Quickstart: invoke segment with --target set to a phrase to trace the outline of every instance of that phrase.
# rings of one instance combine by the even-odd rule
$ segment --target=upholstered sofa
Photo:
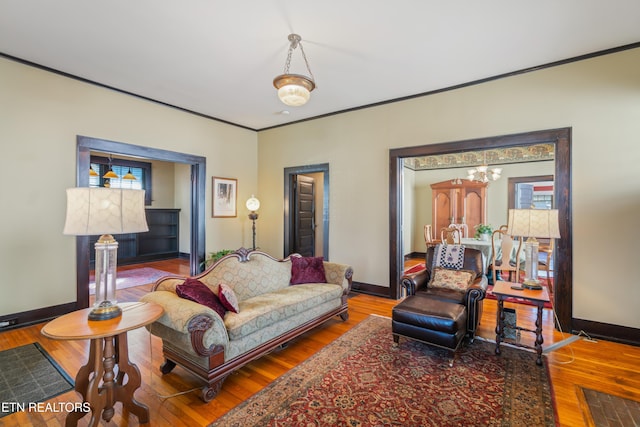
[[[208,402],[217,395],[223,382],[229,374],[255,359],[285,344],[293,338],[338,315],[344,320],[348,319],[347,296],[351,289],[353,272],[351,266],[315,259],[315,269],[310,276],[313,283],[305,283],[305,273],[314,260],[295,254],[281,261],[263,252],[241,249],[220,259],[201,274],[191,278],[179,277],[166,277],[158,280],[149,294],[143,296],[142,300],[160,304],[166,312],[159,320],[148,326],[151,333],[162,338],[165,361],[160,370],[167,375],[177,364],[206,382],[201,394],[202,401]],[[235,304],[236,313],[231,310],[222,313],[184,296],[185,285],[196,282],[204,285],[223,302]],[[324,277],[317,278],[318,268],[324,271]],[[292,286],[291,282],[303,282]]]

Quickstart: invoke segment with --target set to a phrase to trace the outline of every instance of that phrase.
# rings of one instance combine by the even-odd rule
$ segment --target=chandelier
[[[486,151],[483,155],[483,164],[473,169],[469,169],[467,177],[469,181],[475,181],[483,183],[487,183],[490,181],[495,181],[499,179],[502,172],[502,168],[493,168],[489,169],[486,160]]]
[[[273,83],[274,87],[278,90],[278,98],[285,104],[291,106],[300,106],[305,104],[310,98],[310,93],[315,87],[315,82],[306,57],[301,41],[301,37],[296,34],[291,34],[287,37],[290,43],[283,73],[274,78]],[[299,46],[300,50],[310,77],[298,74],[289,74],[291,59],[293,52]]]

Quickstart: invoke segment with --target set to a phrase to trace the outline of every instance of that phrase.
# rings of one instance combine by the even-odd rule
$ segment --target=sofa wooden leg
[[[348,312],[344,312],[339,315],[340,317],[343,321],[347,321],[349,318],[349,314]]]
[[[276,348],[276,351],[280,351],[286,349],[288,347],[289,343],[290,342],[285,342],[281,344]]]
[[[211,384],[204,386],[201,391],[201,398],[205,403],[209,402],[217,396],[221,389],[223,383],[226,378],[226,376]]]
[[[176,365],[176,363],[168,359],[165,359],[165,362],[160,366],[160,370],[163,374],[167,374],[171,372]]]

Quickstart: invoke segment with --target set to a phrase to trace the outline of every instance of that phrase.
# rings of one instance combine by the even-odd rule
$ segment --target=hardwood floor
[[[319,350],[371,314],[376,314],[389,317],[397,301],[363,294],[355,294],[349,301],[349,320],[344,322],[336,318],[294,340],[283,350],[269,354],[247,365],[227,378],[218,397],[206,405],[199,397],[200,383],[179,367],[163,378],[158,368],[162,362],[161,341],[142,328],[129,332],[130,359],[137,364],[142,375],[142,386],[136,393],[136,398],[150,407],[151,426],[204,426],[222,415]],[[545,360],[549,371],[558,414],[559,426],[589,426],[584,416],[586,406],[582,403],[581,386],[640,402],[640,348],[605,341],[591,342],[583,339],[550,353]],[[44,323],[0,333],[0,351],[37,341],[73,377],[86,361],[88,354],[88,341],[56,341],[48,339],[39,333]],[[66,413],[42,413],[16,413],[0,419],[0,426],[63,426]],[[492,341],[495,337],[496,302],[492,300],[486,300],[478,337]],[[564,335],[552,329],[553,311],[544,310],[544,346],[561,340]],[[144,265],[183,275],[189,271],[186,261],[167,261]],[[533,328],[535,309],[529,306],[508,304],[516,308],[518,321],[521,326]],[[117,403],[115,416],[108,425],[132,426],[139,425],[136,417],[125,411]],[[120,301],[136,301],[150,289],[151,284],[118,291]],[[62,403],[80,401],[76,391],[70,391],[48,401]],[[533,335],[524,332],[522,341],[533,343]],[[190,390],[195,390],[169,399],[165,396]],[[87,425],[89,416],[84,418],[79,425]],[[531,369],[546,369],[538,367],[532,363]]]

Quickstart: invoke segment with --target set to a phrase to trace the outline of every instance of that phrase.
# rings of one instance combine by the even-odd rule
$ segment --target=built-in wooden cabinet
[[[449,181],[445,181],[437,183],[431,185],[432,191],[432,223],[434,235],[438,240],[440,237],[440,230],[452,223],[461,224],[466,224],[468,228],[469,237],[473,237],[475,232],[474,227],[479,224],[486,223],[487,202],[486,197],[487,184],[474,181],[462,180],[460,184]]]
[[[146,209],[146,217],[149,231],[142,233],[118,234],[113,236],[118,243],[118,265],[121,265],[179,257],[179,215],[180,209]],[[93,246],[100,236],[90,236],[90,260],[92,268],[95,262],[95,253]]]

